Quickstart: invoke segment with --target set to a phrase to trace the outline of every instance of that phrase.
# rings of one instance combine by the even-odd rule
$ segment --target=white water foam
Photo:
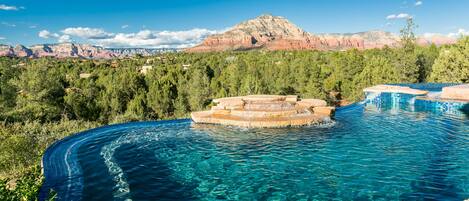
[[[116,183],[115,187],[115,191],[113,193],[113,197],[117,200],[124,200],[128,201],[132,200],[130,196],[130,188],[126,178],[123,171],[119,166],[117,162],[114,157],[115,151],[119,147],[124,144],[130,144],[135,143],[141,140],[142,136],[143,136],[147,133],[142,133],[134,130],[121,136],[116,140],[112,141],[110,144],[103,146],[100,153],[104,160],[105,165],[108,169],[108,171],[113,178],[114,182]],[[158,140],[157,138],[152,140]]]

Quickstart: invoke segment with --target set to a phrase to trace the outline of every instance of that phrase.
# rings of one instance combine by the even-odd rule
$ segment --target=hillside
[[[279,50],[301,50],[305,49],[328,50],[344,50],[353,48],[364,49],[380,48],[386,46],[395,47],[399,42],[399,37],[391,33],[378,30],[374,31],[346,34],[314,34],[306,32],[285,18],[279,16],[263,15],[254,19],[248,20],[236,25],[225,32],[207,37],[202,43],[192,48],[185,49],[190,52],[224,51],[227,50],[245,50],[256,49]],[[439,35],[428,37],[419,37],[417,42],[422,45],[426,45],[434,43],[438,45],[454,43],[455,39]]]

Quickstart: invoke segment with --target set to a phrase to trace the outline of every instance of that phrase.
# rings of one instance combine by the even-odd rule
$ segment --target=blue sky
[[[28,45],[42,43],[53,43],[71,41],[118,47],[187,47],[198,43],[208,35],[222,31],[240,22],[266,13],[283,16],[308,32],[317,33],[345,33],[372,30],[383,30],[397,33],[402,26],[406,17],[412,16],[418,25],[417,34],[439,33],[446,35],[452,33],[469,34],[469,1],[465,0],[290,0],[203,0],[129,1],[85,0],[75,1],[53,0],[0,0],[0,44],[21,44]]]

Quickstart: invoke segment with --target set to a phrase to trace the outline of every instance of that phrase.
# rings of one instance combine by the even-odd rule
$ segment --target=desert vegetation
[[[321,98],[337,105],[341,99],[351,102],[362,99],[362,89],[376,84],[389,83],[446,82],[469,83],[469,37],[461,38],[457,44],[444,46],[416,46],[411,24],[401,32],[403,44],[401,48],[388,48],[364,50],[332,51],[262,51],[195,53],[170,53],[147,57],[138,56],[126,59],[104,60],[60,59],[47,58],[33,59],[1,57],[0,65],[0,200],[35,200],[42,181],[39,164],[45,149],[57,140],[74,133],[100,125],[131,121],[135,121],[186,118],[190,112],[205,109],[210,105],[211,99],[229,96],[236,96],[252,94],[295,94],[305,98]],[[153,66],[144,73],[141,70],[142,66]]]

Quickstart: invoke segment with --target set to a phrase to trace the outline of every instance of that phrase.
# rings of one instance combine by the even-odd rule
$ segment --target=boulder
[[[216,109],[241,109],[243,108],[245,103],[241,97],[234,97],[230,98],[225,98],[217,99],[213,100],[217,107]]]
[[[296,103],[299,106],[308,108],[321,107],[327,106],[327,102],[323,100],[319,99],[302,99]]]
[[[314,114],[316,114],[328,116],[332,116],[335,112],[335,107],[314,107],[313,110]]]
[[[287,95],[285,101],[295,103],[298,101],[298,96],[296,95]]]

